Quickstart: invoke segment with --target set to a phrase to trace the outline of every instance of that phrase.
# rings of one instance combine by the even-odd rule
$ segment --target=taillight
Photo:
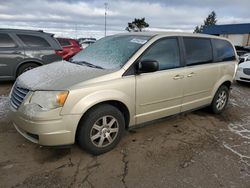
[[[63,50],[55,50],[55,53],[60,56],[63,56]]]

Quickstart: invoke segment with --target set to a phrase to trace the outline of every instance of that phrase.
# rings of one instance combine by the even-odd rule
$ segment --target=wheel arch
[[[92,110],[92,109],[102,105],[107,104],[111,105],[115,107],[123,114],[125,122],[125,129],[127,129],[129,128],[130,116],[129,110],[127,106],[122,102],[117,100],[106,100],[108,101],[103,101],[95,104],[86,110],[81,117],[79,121],[75,130],[75,142],[77,142],[77,134],[80,126],[81,120],[82,122],[84,118],[88,112]]]
[[[117,108],[123,115],[125,120],[125,124],[126,128],[128,128],[130,120],[130,115],[128,107],[122,102],[117,100],[106,100],[108,101],[103,101],[95,104],[88,108],[84,113],[81,118],[79,122],[81,121],[88,112],[94,108],[95,108],[102,105],[107,104],[111,105]]]
[[[223,85],[227,86],[229,90],[232,84],[232,78],[227,76],[226,76],[224,77],[217,82],[212,92],[212,99],[214,97],[218,89]]]
[[[212,113],[217,114],[223,113],[222,112],[225,108],[229,98],[229,92],[231,84],[232,83],[228,80],[223,82],[222,82],[217,89],[213,97],[213,99],[210,105],[210,109]],[[219,93],[222,91],[225,91],[225,87],[226,88],[228,93],[226,94],[227,95],[223,94],[224,96],[219,96],[223,93]],[[222,89],[224,88],[224,90],[220,90]],[[225,95],[226,98],[224,98]],[[223,88],[221,87],[224,86]]]
[[[224,85],[228,87],[229,90],[232,84],[232,82],[230,81],[226,81],[224,82],[220,85]]]
[[[35,64],[39,66],[42,66],[44,64],[40,61],[36,60],[26,60],[28,61],[24,61],[20,63],[19,63],[15,70],[15,74],[14,72],[15,77],[17,77],[17,74],[19,69],[22,65],[29,64],[30,63]]]

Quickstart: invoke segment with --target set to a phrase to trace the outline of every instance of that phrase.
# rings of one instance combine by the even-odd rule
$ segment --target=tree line
[[[145,17],[141,18],[135,18],[132,22],[128,22],[128,24],[126,28],[124,29],[127,30],[129,32],[133,31],[134,32],[140,32],[144,30],[145,28],[149,27],[149,24],[145,21]],[[198,25],[195,27],[193,32],[196,33],[202,33],[203,31],[204,26],[207,26],[216,25],[217,21],[217,16],[215,12],[216,11],[213,11],[205,18],[204,23],[198,26]]]

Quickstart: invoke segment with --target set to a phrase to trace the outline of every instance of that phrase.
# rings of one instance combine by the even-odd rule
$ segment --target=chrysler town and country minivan
[[[75,56],[68,62],[64,61],[51,64],[34,69],[23,74],[18,78],[13,87],[10,95],[11,99],[10,112],[13,123],[18,132],[32,142],[48,146],[68,145],[78,142],[80,147],[93,154],[100,154],[108,151],[116,146],[125,130],[139,124],[183,112],[209,106],[214,113],[220,113],[225,109],[229,95],[229,90],[237,68],[236,50],[228,40],[214,36],[193,34],[173,33],[159,33],[143,32],[141,33],[128,33],[109,36],[99,40]]]

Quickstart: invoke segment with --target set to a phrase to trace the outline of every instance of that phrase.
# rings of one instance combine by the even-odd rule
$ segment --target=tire
[[[38,67],[40,65],[38,65],[34,63],[28,63],[21,65],[18,69],[17,73],[17,77],[24,73],[25,72],[34,68]]]
[[[229,88],[227,86],[223,85],[222,85],[217,91],[214,97],[210,107],[211,111],[215,114],[220,114],[225,108],[227,104],[229,96]]]
[[[122,136],[125,129],[125,122],[123,114],[115,107],[107,104],[103,104],[93,108],[88,112],[80,122],[77,132],[77,141],[81,148],[94,155],[98,155],[109,151],[113,149],[119,142]]]

